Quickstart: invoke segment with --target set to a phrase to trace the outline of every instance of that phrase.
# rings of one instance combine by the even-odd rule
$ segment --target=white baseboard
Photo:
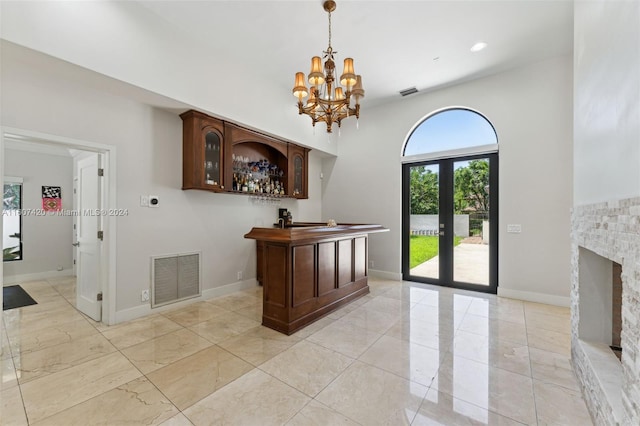
[[[209,299],[222,296],[238,291],[251,288],[258,286],[256,279],[249,279],[214,288],[205,290],[204,289],[202,297],[205,299]]]
[[[507,289],[502,287],[498,287],[498,296],[503,297],[533,302],[566,307],[570,307],[570,297],[566,297],[534,292],[523,291],[519,290]]]
[[[140,318],[145,316],[179,308],[200,301],[207,300],[229,294],[238,291],[251,288],[258,286],[256,279],[249,279],[210,289],[203,290],[201,296],[184,300],[174,303],[157,307],[152,309],[150,303],[122,310],[115,313],[115,321],[111,325]]]
[[[114,325],[146,316],[151,314],[152,312],[150,304],[146,304],[115,312],[114,322],[107,325]],[[187,304],[186,302],[190,303],[198,299],[190,299],[184,301],[178,302],[175,304],[170,305],[171,307],[180,306],[179,304]],[[153,313],[157,310],[163,309],[158,307]]]
[[[379,270],[375,270],[369,269],[368,272],[369,276],[373,278],[390,280],[397,281],[401,281],[402,279],[402,274],[393,272]]]
[[[48,271],[36,273],[18,275],[6,276],[2,278],[3,285],[11,285],[30,281],[43,280],[49,278],[71,276],[75,275],[73,269],[65,269],[61,271]]]

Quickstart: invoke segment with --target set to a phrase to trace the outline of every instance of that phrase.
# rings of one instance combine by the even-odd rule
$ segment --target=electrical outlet
[[[369,262],[369,266],[370,268],[374,268],[374,264],[375,265],[373,260],[370,260]]]
[[[243,278],[243,273],[242,271],[238,271],[237,274],[237,280],[242,280]]]
[[[150,300],[149,290],[147,289],[148,290],[143,290],[141,293],[141,300],[142,302],[146,302]]]
[[[147,195],[141,195],[140,198],[140,206],[143,207],[149,207],[149,196]]]
[[[521,225],[519,224],[508,224],[507,227],[507,233],[521,233],[522,229]]]

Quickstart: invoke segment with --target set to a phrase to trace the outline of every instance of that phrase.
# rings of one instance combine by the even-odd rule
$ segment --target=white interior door
[[[78,188],[78,179],[76,175],[73,182],[73,207],[76,212],[79,211],[77,190]],[[72,244],[74,245],[72,254],[73,262],[73,275],[77,277],[77,261],[78,253],[76,244]],[[73,215],[73,241],[78,241],[78,235],[77,231],[78,223],[78,217]]]
[[[78,212],[76,235],[77,263],[76,308],[96,321],[101,321],[101,302],[98,296],[101,290],[100,277],[100,256],[101,242],[98,236],[98,232],[101,228],[101,217],[100,213],[101,205],[101,183],[98,176],[99,162],[99,154],[92,154],[77,161],[77,171],[78,185],[77,190]]]

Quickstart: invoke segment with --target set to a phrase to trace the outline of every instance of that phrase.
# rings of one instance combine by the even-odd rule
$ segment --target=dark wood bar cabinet
[[[330,227],[325,224],[306,224],[302,226],[295,226],[284,228],[254,228],[244,237],[257,240],[258,279],[264,287],[262,325],[287,334],[291,334],[314,321],[355,299],[369,293],[367,263],[368,265],[368,234],[389,231],[380,225],[342,224]]]

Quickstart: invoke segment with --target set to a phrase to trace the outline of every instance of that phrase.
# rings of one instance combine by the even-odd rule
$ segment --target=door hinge
[[[103,177],[104,175],[104,169],[102,168],[98,168],[98,175],[99,177]]]
[[[104,235],[103,231],[98,231],[97,234],[97,238],[102,241],[104,236]]]
[[[76,263],[76,259],[74,259],[73,262],[74,266]]]
[[[99,301],[102,301],[103,299],[103,294],[104,293],[100,292],[97,295],[97,299],[95,300]]]

